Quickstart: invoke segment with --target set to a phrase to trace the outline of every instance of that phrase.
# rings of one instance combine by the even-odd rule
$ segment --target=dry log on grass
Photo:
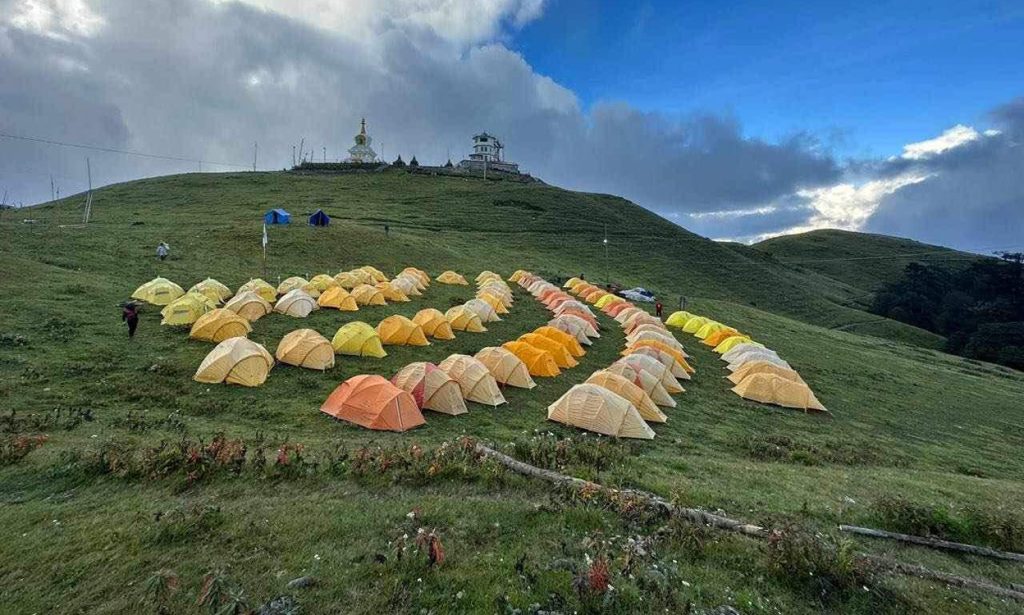
[[[600,484],[551,471],[523,462],[476,442],[475,451],[515,472],[576,490],[593,490],[612,496],[626,496],[645,500],[649,505],[671,515],[677,515],[694,523],[766,540],[771,534],[771,530],[697,509],[678,506],[650,492],[627,489],[613,489]],[[979,591],[1024,602],[1024,592],[998,585],[986,579],[963,577],[929,569],[918,565],[902,563],[891,559],[859,552],[856,557],[878,571],[887,574],[911,576],[940,582],[949,586]]]
[[[877,538],[894,540],[907,543],[936,549],[954,551],[986,557],[1020,562],[1024,563],[1024,554],[1004,551],[984,547],[932,538],[916,536],[857,526],[840,525],[839,529],[844,532]]]
[[[1001,597],[1024,602],[1024,592],[998,585],[986,579],[970,578],[932,570],[922,566],[900,562],[884,557],[865,554],[858,554],[858,558],[870,564],[874,569],[891,574],[899,574],[937,581],[949,586],[980,591]]]
[[[668,514],[680,516],[694,523],[765,539],[769,533],[764,528],[692,508],[680,507],[650,492],[627,489],[614,489],[592,482],[537,467],[520,461],[481,444],[477,443],[475,448],[478,453],[487,457],[518,473],[579,490],[587,489],[601,492],[610,495],[617,495],[636,498],[644,500],[651,506]]]

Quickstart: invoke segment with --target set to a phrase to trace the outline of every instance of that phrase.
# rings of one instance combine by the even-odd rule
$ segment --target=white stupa
[[[371,148],[372,138],[366,134],[366,124],[364,117],[361,122],[361,131],[354,137],[355,145],[348,150],[350,157],[345,160],[346,163],[364,164],[377,162],[377,157],[376,152]]]

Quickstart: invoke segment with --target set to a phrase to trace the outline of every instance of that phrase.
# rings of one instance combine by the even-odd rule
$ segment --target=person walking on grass
[[[157,258],[161,261],[165,261],[169,253],[169,245],[164,242],[160,242],[156,248],[156,252]]]
[[[138,308],[135,303],[130,302],[123,305],[122,316],[122,321],[126,323],[128,327],[128,335],[130,339],[134,338],[135,333],[139,322]]]
[[[657,301],[655,305],[656,316],[660,319],[662,317],[663,311],[663,304],[659,301]]]

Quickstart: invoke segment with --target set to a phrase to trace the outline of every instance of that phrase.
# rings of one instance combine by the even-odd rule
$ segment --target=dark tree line
[[[968,357],[997,363],[1024,370],[1024,253],[1003,253],[1000,259],[988,259],[974,263],[966,269],[953,271],[938,265],[908,264],[900,279],[884,286],[877,294],[872,309],[875,313],[931,331],[947,337],[946,351]]]

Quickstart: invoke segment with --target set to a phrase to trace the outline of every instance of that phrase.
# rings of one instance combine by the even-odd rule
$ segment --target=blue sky
[[[684,114],[700,109],[732,114],[743,122],[745,134],[772,139],[796,131],[812,131],[841,156],[868,157],[897,154],[905,143],[929,138],[958,123],[977,124],[992,106],[1020,95],[1024,81],[1024,2],[908,1],[879,2],[791,1],[757,2],[714,2],[551,0],[541,18],[526,25],[509,43],[540,73],[549,76],[575,92],[586,107],[600,100],[622,100],[642,110]]]
[[[484,130],[502,137],[509,157],[546,182],[571,189],[620,195],[706,237],[751,242],[781,234],[829,228],[886,233],[972,250],[1024,244],[1024,1],[742,2],[546,0],[331,0],[0,0],[0,187],[13,203],[32,204],[50,199],[50,178],[64,196],[87,188],[86,155],[91,157],[93,185],[195,170],[226,171],[251,168],[254,141],[259,143],[259,169],[278,170],[291,164],[293,147],[342,160],[364,116],[379,153],[434,165],[467,154],[470,136]],[[54,145],[54,141],[100,147],[103,151]]]

